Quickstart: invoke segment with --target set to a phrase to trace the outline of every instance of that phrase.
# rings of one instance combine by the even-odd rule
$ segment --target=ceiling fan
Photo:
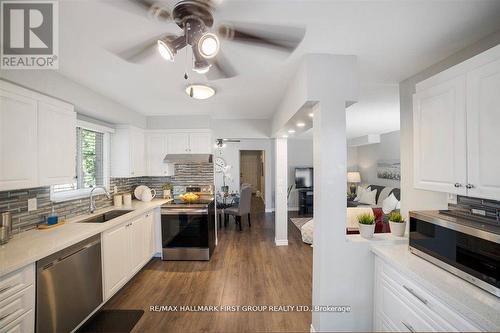
[[[186,47],[191,47],[193,55],[193,70],[200,74],[205,74],[209,80],[214,80],[237,76],[237,72],[225,56],[220,48],[220,38],[227,40],[281,50],[290,53],[297,47],[304,37],[305,29],[298,27],[240,23],[222,23],[218,25],[217,29],[213,29],[214,25],[213,13],[216,8],[216,0],[185,0],[177,1],[171,10],[165,2],[149,0],[126,0],[143,12],[160,21],[168,23],[175,23],[184,32],[178,35],[172,34],[167,34],[155,37],[118,54],[127,61],[137,62],[151,54],[155,47],[164,60],[173,61],[180,50]]]

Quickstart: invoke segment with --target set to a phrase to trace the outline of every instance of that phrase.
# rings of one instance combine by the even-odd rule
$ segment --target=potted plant
[[[357,220],[358,218],[359,231],[361,236],[368,239],[372,238],[375,230],[375,218],[372,214],[366,213],[358,215]]]
[[[163,198],[166,199],[170,199],[172,198],[172,194],[171,192],[173,188],[173,185],[169,183],[167,183],[162,186],[163,194]]]
[[[391,232],[394,236],[403,237],[405,232],[406,226],[406,222],[405,220],[400,213],[401,212],[396,212],[394,211],[389,214],[388,220],[389,218],[390,228]]]

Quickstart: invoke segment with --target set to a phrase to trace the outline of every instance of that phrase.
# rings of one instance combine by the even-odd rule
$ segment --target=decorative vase
[[[403,237],[406,229],[406,221],[402,222],[395,222],[389,221],[391,234],[398,237]]]
[[[364,238],[369,239],[373,238],[374,233],[375,229],[375,223],[369,225],[367,224],[361,224],[359,223],[358,222],[360,235]]]

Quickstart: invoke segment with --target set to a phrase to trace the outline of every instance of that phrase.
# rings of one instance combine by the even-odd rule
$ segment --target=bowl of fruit
[[[178,197],[185,203],[193,203],[199,200],[199,195],[196,194],[191,192],[187,192],[189,193],[182,194]]]

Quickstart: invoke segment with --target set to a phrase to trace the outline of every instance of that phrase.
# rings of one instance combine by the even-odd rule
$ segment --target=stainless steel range
[[[212,189],[212,186],[191,186],[183,187],[175,186],[173,190],[174,200],[166,204],[161,207],[162,249],[162,260],[210,260],[211,255],[215,247],[215,206]],[[193,203],[184,203],[178,196],[188,192],[194,192],[201,198]]]

